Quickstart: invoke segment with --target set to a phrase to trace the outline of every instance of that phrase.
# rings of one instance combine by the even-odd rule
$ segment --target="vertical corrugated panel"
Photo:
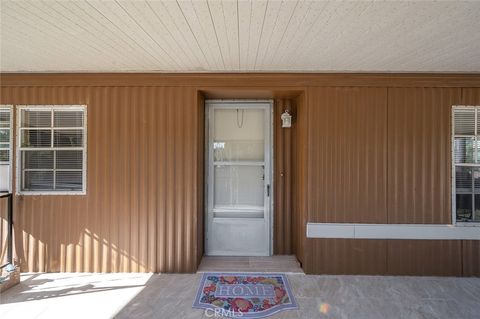
[[[88,175],[86,196],[16,196],[15,213],[16,249],[23,271],[146,272],[150,271],[189,272],[196,270],[197,260],[196,233],[198,189],[203,184],[197,184],[198,123],[195,90],[191,88],[151,87],[25,87],[23,88],[2,88],[2,103],[21,104],[88,104]]]
[[[380,88],[347,88],[310,88],[308,92],[308,203],[308,222],[316,222],[385,223],[387,219],[386,201],[387,165],[386,161],[387,143],[387,90]],[[307,239],[305,251],[305,269],[306,273],[335,274],[386,274],[386,240],[373,240]]]
[[[297,129],[295,124],[290,128],[282,128],[281,115],[286,109],[293,115],[296,113],[295,108],[291,99],[276,99],[274,102],[274,119],[273,123],[274,137],[274,174],[273,178],[274,182],[274,215],[273,219],[274,229],[274,254],[292,254],[292,213],[293,207],[292,203],[293,181],[294,176],[293,165],[293,159],[294,155],[292,151],[293,131]]]
[[[321,274],[351,274],[374,275],[383,275],[387,273],[386,240],[360,240],[338,239],[307,239],[308,246],[306,262],[304,264],[304,269],[306,273]]]
[[[417,275],[440,276],[462,276],[462,245],[461,241],[416,240],[388,240],[388,274],[397,275]]]
[[[308,138],[307,134],[308,124],[308,105],[305,101],[305,93],[299,96],[295,100],[295,104],[296,110],[294,120],[293,143],[292,147],[294,171],[293,178],[292,207],[293,211],[292,216],[292,248],[298,259],[303,264],[305,261],[306,239],[307,203],[307,165]]]
[[[388,144],[388,223],[451,224],[451,106],[460,103],[462,89],[450,88],[389,88],[388,116],[389,137]],[[416,241],[388,241],[388,256],[389,274],[431,275],[461,275],[461,241]]]
[[[480,276],[480,241],[463,241],[462,245],[463,257],[463,276]],[[462,105],[471,105],[480,106],[480,88],[463,88],[462,91]]]
[[[381,88],[310,88],[309,93],[309,113],[308,124],[309,152],[308,158],[309,184],[308,202],[309,222],[386,223],[387,219],[386,210],[386,189],[387,115],[386,111],[387,91]]]
[[[464,276],[480,276],[480,241],[462,241],[462,251],[463,257],[462,261],[463,267],[462,271]]]
[[[452,105],[460,103],[461,89],[443,88],[393,88],[388,90],[389,97],[388,110],[389,146],[388,159],[389,180],[388,187],[388,219],[389,223],[449,224],[451,220],[451,185],[450,181],[451,171],[451,135],[450,122]]]
[[[196,247],[197,251],[196,253],[197,265],[199,265],[203,256],[204,250],[204,230],[205,226],[204,221],[205,212],[204,207],[204,199],[205,195],[204,192],[205,176],[204,174],[205,156],[204,152],[205,148],[205,97],[199,92],[197,92],[197,135],[198,137],[196,146],[197,162],[196,169],[198,178],[196,187],[196,195],[198,211],[195,217],[195,222],[197,229]]]

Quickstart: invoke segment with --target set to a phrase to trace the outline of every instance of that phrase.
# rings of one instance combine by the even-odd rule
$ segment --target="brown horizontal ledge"
[[[359,224],[337,223],[307,223],[307,238],[327,238],[350,239],[403,239],[436,240],[480,240],[480,223],[464,224],[404,224]]]
[[[480,87],[480,73],[453,74],[421,73],[0,73],[0,86],[7,86],[179,86],[191,86],[200,88],[219,87],[229,88],[234,87],[254,88],[269,87],[267,88],[322,86],[361,86],[384,87]]]

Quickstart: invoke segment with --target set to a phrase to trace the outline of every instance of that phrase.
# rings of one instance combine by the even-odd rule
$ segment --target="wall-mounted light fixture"
[[[290,128],[292,125],[292,116],[289,112],[288,110],[285,110],[283,114],[281,116],[282,124],[282,128]]]

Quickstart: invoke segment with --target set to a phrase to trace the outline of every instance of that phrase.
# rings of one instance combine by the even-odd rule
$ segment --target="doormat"
[[[284,274],[250,273],[204,273],[199,286],[193,308],[206,309],[206,315],[221,317],[219,316],[234,318],[263,318],[285,310],[298,308],[290,288],[287,278]]]

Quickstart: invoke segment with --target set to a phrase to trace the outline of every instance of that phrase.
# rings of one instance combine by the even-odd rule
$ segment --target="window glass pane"
[[[84,111],[74,110],[64,107],[46,110],[22,110],[19,115],[22,128],[19,132],[20,144],[20,168],[21,190],[28,191],[83,191],[83,160],[84,150],[60,150],[56,148],[71,147],[84,147],[84,129],[73,129],[77,128],[84,128],[85,124]],[[43,109],[49,106],[42,106]]]
[[[215,161],[264,161],[264,134],[265,128],[264,117],[265,111],[262,109],[216,109],[214,117],[215,121],[214,126],[214,157]]]
[[[472,195],[470,194],[457,194],[456,197],[456,211],[457,221],[467,221],[471,219],[472,217]]]
[[[53,151],[22,151],[23,161],[22,160],[23,169],[54,169],[53,160],[54,156],[53,155]]]
[[[0,149],[9,149],[10,147],[10,145],[6,143],[0,143]]]
[[[0,127],[6,127],[6,128],[10,127],[10,116],[9,112],[0,112]]]
[[[83,127],[83,112],[81,111],[54,111],[54,126],[57,127]]]
[[[21,126],[24,127],[51,127],[51,111],[47,110],[48,111],[38,111],[26,110],[22,110],[21,115]]]
[[[56,189],[60,190],[64,190],[81,191],[82,189],[82,172],[80,171],[57,171],[56,174]]]
[[[474,138],[466,137],[457,137],[455,138],[454,147],[454,157],[455,163],[473,163],[474,161]]]
[[[472,167],[463,167],[457,166],[455,169],[456,185],[456,189],[457,193],[472,193],[473,189],[472,171]]]
[[[217,140],[213,143],[214,153],[214,161],[263,161],[264,147],[264,142],[255,140],[249,141],[223,141]]]
[[[467,110],[458,109],[454,111],[454,135],[475,135],[475,110],[471,109]]]
[[[56,156],[56,168],[59,169],[82,169],[83,156],[83,152],[81,151],[57,151]]]
[[[264,170],[262,166],[246,166],[241,165],[237,166],[216,166],[214,173],[215,178],[214,203],[214,207],[223,206],[241,208],[247,206],[263,207],[264,203],[264,182],[263,178]]]
[[[9,162],[9,150],[4,149],[0,149],[0,162]]]
[[[25,178],[24,179],[24,184],[23,190],[35,191],[48,190],[53,190],[53,171],[25,171],[24,174]]]
[[[9,143],[10,141],[10,130],[8,129],[0,129],[0,143]]]
[[[480,193],[480,168],[478,167],[474,167],[476,168],[473,168],[474,188],[475,193]]]
[[[82,147],[83,145],[83,130],[55,130],[54,135],[54,146],[57,147]]]
[[[49,130],[23,130],[21,136],[21,147],[51,147],[51,131]]]
[[[473,221],[478,222],[480,222],[480,195],[478,194],[476,194],[475,197],[475,215]]]

